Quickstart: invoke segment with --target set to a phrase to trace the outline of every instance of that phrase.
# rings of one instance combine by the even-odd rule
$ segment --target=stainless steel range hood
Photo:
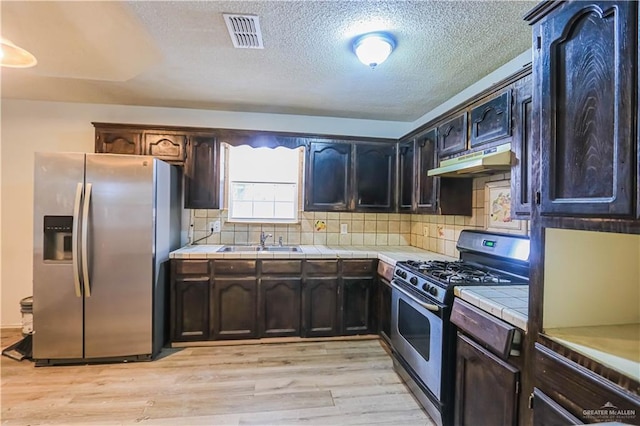
[[[440,162],[440,167],[427,171],[427,176],[454,177],[478,177],[491,174],[499,173],[510,170],[512,153],[509,143],[465,155]]]

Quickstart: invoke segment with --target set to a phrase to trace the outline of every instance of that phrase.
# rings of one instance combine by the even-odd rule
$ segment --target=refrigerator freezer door
[[[152,353],[152,340],[154,216],[155,187],[154,180],[154,161],[152,157],[116,155],[98,155],[88,154],[86,161],[86,184],[92,184],[91,200],[88,215],[88,272],[91,290],[90,297],[85,293],[85,359],[148,354]]]
[[[33,304],[34,322],[33,355],[35,359],[75,359],[83,357],[83,298],[77,296],[74,275],[79,273],[74,267],[74,259],[45,260],[44,248],[46,235],[44,231],[45,216],[74,216],[74,208],[78,183],[83,184],[85,154],[36,153],[34,172],[34,217]],[[75,216],[73,229],[77,229],[78,217]],[[71,235],[73,245],[78,236]]]

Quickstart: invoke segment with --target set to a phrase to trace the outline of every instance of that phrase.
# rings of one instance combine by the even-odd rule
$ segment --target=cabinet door
[[[449,120],[437,128],[438,142],[438,153],[440,158],[452,155],[463,151],[467,149],[467,113],[465,112]]]
[[[519,370],[503,361],[464,335],[458,333],[457,340],[456,376],[454,416],[454,424],[459,425],[479,426],[484,425],[490,426],[497,425],[517,425],[517,411]]]
[[[438,210],[436,201],[438,196],[437,192],[438,178],[427,175],[427,171],[436,167],[437,128],[429,129],[425,134],[417,137],[416,141],[417,161],[416,177],[417,183],[417,209],[419,213],[434,213]]]
[[[338,282],[337,278],[324,279],[322,278],[314,278],[312,279],[307,279],[304,285],[303,296],[303,308],[302,310],[304,337],[336,336],[339,332],[337,315],[338,309]]]
[[[471,125],[471,137],[470,146],[473,148],[495,140],[505,138],[511,136],[511,88],[501,94],[471,109],[470,113]]]
[[[211,302],[212,310],[212,332],[215,339],[242,339],[258,337],[257,316],[257,284],[255,279],[251,278],[227,279],[215,279],[213,295]]]
[[[361,211],[389,211],[393,208],[395,165],[395,146],[390,144],[357,144],[355,150],[356,154],[355,169],[356,191],[355,189],[356,210]]]
[[[557,426],[578,425],[585,424],[578,419],[548,396],[538,389],[534,387],[533,398],[533,426]]]
[[[210,136],[190,136],[188,143],[187,155],[184,170],[185,194],[185,208],[206,209],[217,209],[219,205],[219,145],[214,137]]]
[[[95,144],[95,152],[98,153],[124,154],[135,155],[140,155],[143,153],[142,148],[142,131],[119,129],[96,129],[95,135],[96,139]]]
[[[342,282],[341,301],[342,308],[341,327],[341,335],[365,334],[373,332],[373,316],[372,316],[375,297],[375,280],[372,278],[343,278]]]
[[[260,285],[260,323],[261,337],[299,336],[300,332],[301,282],[300,278],[263,278]]]
[[[347,143],[311,143],[307,150],[307,171],[305,193],[305,210],[310,211],[316,210],[347,211],[350,203],[350,186],[351,155],[352,145]]]
[[[207,340],[209,337],[209,280],[193,280],[185,279],[175,281],[174,296],[174,300],[172,336],[172,341],[196,341]]]
[[[413,211],[413,202],[415,198],[415,185],[416,177],[414,140],[409,141],[401,142],[398,147],[399,183],[399,206],[398,204],[399,211]]]
[[[184,134],[180,134],[167,132],[156,132],[146,131],[144,134],[144,154],[153,156],[162,160],[179,164],[183,164],[185,157],[186,137]]]
[[[390,342],[391,320],[391,300],[392,292],[390,284],[384,278],[378,277],[378,310],[377,321],[379,334],[388,342]]]
[[[531,206],[530,195],[532,188],[532,97],[531,77],[528,76],[518,82],[516,86],[515,97],[516,102],[515,113],[515,123],[514,136],[512,142],[512,151],[515,158],[511,169],[511,184],[512,204],[511,208],[512,214],[519,219],[526,219],[530,216]]]
[[[637,60],[637,2],[623,1],[578,1],[565,4],[540,21],[534,29],[534,34],[540,47],[534,58],[535,87],[539,87],[541,161],[541,214],[610,217],[632,216],[634,210],[634,153],[636,120],[633,114],[637,106],[635,80]]]

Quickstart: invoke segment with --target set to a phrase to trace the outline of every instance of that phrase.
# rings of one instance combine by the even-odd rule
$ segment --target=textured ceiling
[[[201,1],[63,2],[1,1],[2,35],[29,50],[38,58],[38,65],[30,69],[2,69],[2,98],[8,98],[279,113],[402,121],[413,121],[529,48],[531,43],[531,30],[521,17],[538,2],[510,1]],[[388,60],[374,70],[362,65],[351,51],[351,41],[359,34],[375,30],[389,30],[397,40],[397,47]],[[234,49],[221,13],[243,13],[259,15],[265,49]]]

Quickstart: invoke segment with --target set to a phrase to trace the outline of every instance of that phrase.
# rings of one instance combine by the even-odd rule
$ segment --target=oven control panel
[[[444,304],[446,295],[446,290],[421,276],[415,274],[408,270],[396,267],[394,273],[394,277],[399,279],[415,288],[416,290],[434,300]]]

